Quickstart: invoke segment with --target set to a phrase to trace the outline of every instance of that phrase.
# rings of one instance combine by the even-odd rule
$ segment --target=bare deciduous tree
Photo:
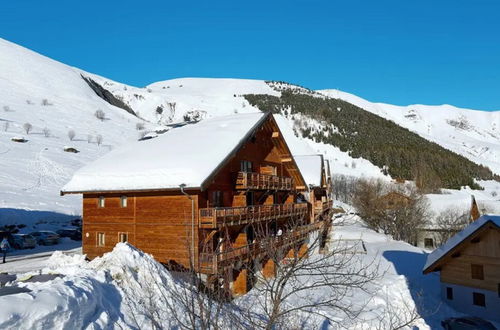
[[[6,120],[3,124],[3,129],[6,133],[7,132],[10,125],[11,124],[7,121]]]
[[[136,130],[143,130],[145,126],[144,127],[144,123],[139,122],[137,123],[136,124]]]
[[[410,186],[392,186],[380,180],[359,180],[353,203],[360,215],[372,229],[391,235],[395,240],[402,240],[415,245],[418,237],[418,230],[425,226],[429,218],[428,209],[428,203],[426,198]],[[394,200],[387,194],[395,192],[398,199]],[[397,189],[403,187],[404,192],[398,192]]]
[[[49,137],[50,135],[50,130],[46,127],[44,127],[42,131],[42,132],[45,137]]]
[[[70,141],[74,141],[72,140],[74,139],[76,134],[75,131],[71,129],[71,130],[68,131],[68,137]]]
[[[28,133],[29,135],[29,133],[32,129],[32,125],[29,123],[24,123],[23,126],[23,128],[27,135]]]
[[[9,106],[8,105],[4,105],[3,108],[4,111],[6,112],[10,112],[11,110]]]
[[[46,106],[53,105],[47,100],[49,99],[42,99],[41,104],[42,106]]]
[[[468,225],[470,217],[470,213],[466,211],[462,211],[457,209],[450,208],[443,211],[436,216],[435,223],[437,228],[436,235],[436,242],[437,246],[440,246],[446,242],[450,238],[455,234],[460,231]]]

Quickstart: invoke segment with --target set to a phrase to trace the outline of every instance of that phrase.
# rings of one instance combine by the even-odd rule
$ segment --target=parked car
[[[36,232],[30,233],[36,240],[38,245],[47,245],[58,244],[60,236],[56,233],[51,231],[38,231]]]
[[[35,247],[37,242],[36,243],[36,239],[32,236],[28,234],[14,234],[13,237],[13,247],[17,249],[25,249],[29,248],[31,249]]]
[[[496,327],[489,322],[477,317],[461,317],[459,318],[451,318],[441,321],[441,325],[442,325],[444,329],[449,330],[496,330]]]
[[[60,229],[62,230],[57,230],[57,234],[61,237],[68,237],[72,239],[73,240],[80,241],[82,238],[81,231],[77,229]]]

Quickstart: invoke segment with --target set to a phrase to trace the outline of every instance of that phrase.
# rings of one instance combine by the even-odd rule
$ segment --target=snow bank
[[[167,289],[186,290],[182,284],[174,280],[169,272],[149,255],[142,252],[127,244],[119,243],[112,252],[87,263],[82,255],[68,256],[60,252],[54,253],[41,273],[48,274],[59,274],[63,276],[44,283],[22,283],[18,284],[33,291],[30,292],[0,297],[0,328],[31,329],[55,328],[59,329],[106,328],[113,324],[126,328],[140,328],[145,320],[141,317],[144,294],[150,284],[155,282],[164,284],[164,292],[155,291],[165,299],[169,297]],[[130,296],[137,300],[131,302]]]

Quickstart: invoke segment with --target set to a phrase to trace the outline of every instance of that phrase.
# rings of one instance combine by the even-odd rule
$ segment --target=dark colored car
[[[25,249],[29,248],[31,249],[35,248],[36,244],[36,240],[33,236],[26,234],[14,234],[13,237],[14,242],[13,247],[17,249]]]
[[[51,231],[36,231],[38,232],[33,232],[29,234],[34,237],[39,245],[47,245],[58,244],[60,236],[56,233]]]
[[[496,327],[489,322],[477,317],[463,317],[459,318],[450,318],[442,321],[441,324],[444,329],[451,330],[496,330]]]
[[[81,231],[77,229],[60,229],[62,230],[57,230],[57,234],[61,237],[67,237],[73,240],[80,241],[82,238]]]

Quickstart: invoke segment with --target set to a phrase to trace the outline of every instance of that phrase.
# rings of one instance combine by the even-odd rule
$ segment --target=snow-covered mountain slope
[[[0,39],[0,209],[4,208],[0,215],[0,224],[7,221],[16,222],[17,212],[6,212],[5,208],[57,211],[67,214],[80,213],[80,200],[79,196],[59,197],[59,191],[62,185],[67,182],[76,169],[106,153],[115,146],[137,139],[136,123],[143,121],[123,110],[110,105],[96,95],[80,76],[82,71],[60,63],[4,40]],[[81,152],[71,153],[63,151],[65,146],[72,146]],[[99,120],[94,114],[99,109],[105,113],[105,119]],[[24,137],[29,142],[21,143],[10,141],[14,137]],[[67,135],[70,129],[76,133],[72,142]],[[23,127],[28,123],[33,126],[28,135]],[[103,140],[100,145],[96,142],[99,134]]]
[[[322,90],[321,93],[330,97],[341,99],[394,122],[418,134],[424,138],[437,143],[445,148],[460,154],[477,163],[488,166],[495,174],[500,174],[500,111],[482,111],[458,108],[450,105],[431,106],[425,105],[398,106],[381,103],[373,103],[354,95],[337,90]]]

